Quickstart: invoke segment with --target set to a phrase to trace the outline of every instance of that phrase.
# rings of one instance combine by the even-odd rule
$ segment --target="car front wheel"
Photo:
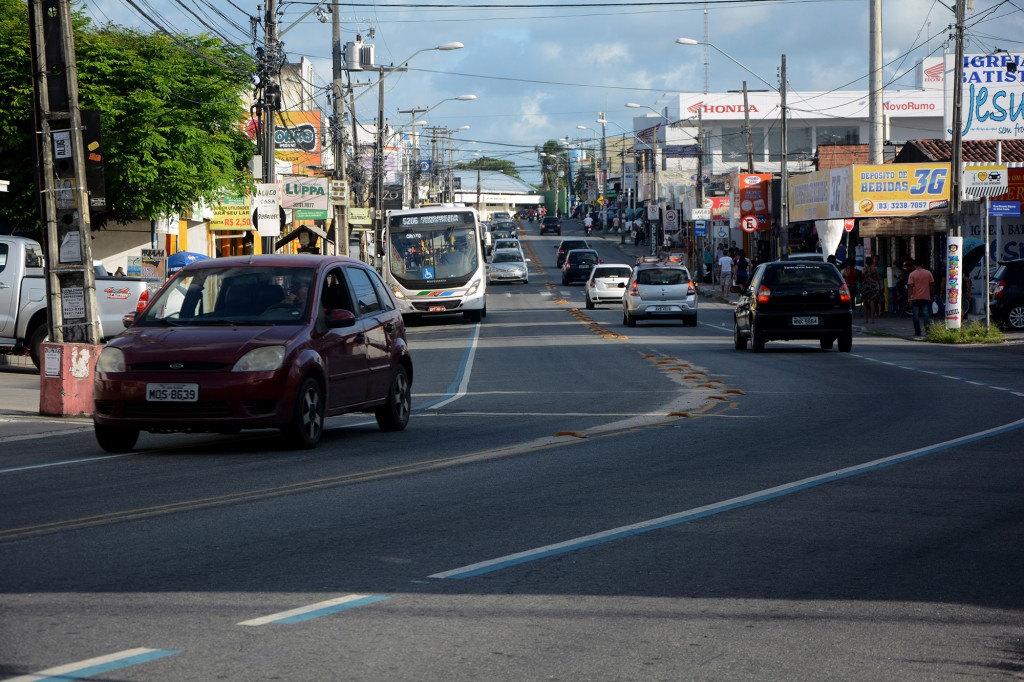
[[[296,449],[312,449],[317,445],[322,435],[324,420],[324,397],[323,390],[318,382],[311,377],[306,377],[303,381],[299,390],[291,422],[282,430],[285,436]]]
[[[386,402],[375,410],[375,415],[379,428],[383,431],[399,431],[404,429],[408,423],[411,411],[411,383],[404,367],[398,366],[395,372],[389,390]]]
[[[1011,305],[1006,314],[1006,322],[1008,327],[1015,331],[1024,331],[1024,302],[1016,302]]]
[[[131,451],[135,446],[140,433],[138,429],[118,426],[95,424],[94,431],[98,443],[104,451],[112,453],[122,453]]]

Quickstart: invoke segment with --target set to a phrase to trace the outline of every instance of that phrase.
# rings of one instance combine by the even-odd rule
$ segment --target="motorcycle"
[[[591,236],[593,229],[592,225],[585,225],[584,228],[585,236]]]

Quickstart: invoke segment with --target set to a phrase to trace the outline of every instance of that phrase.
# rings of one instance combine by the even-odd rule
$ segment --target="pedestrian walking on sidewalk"
[[[913,323],[916,336],[922,336],[922,320],[925,331],[930,323],[932,301],[935,294],[935,281],[931,272],[925,268],[922,260],[918,259],[914,261],[914,269],[908,277],[908,289],[912,310]]]
[[[882,291],[881,276],[876,266],[872,257],[866,257],[864,269],[862,273],[862,298],[864,310],[864,320],[866,324],[874,322],[879,313],[879,301]]]
[[[726,253],[721,256],[718,261],[718,274],[721,287],[721,292],[722,296],[728,299],[732,282],[733,257]]]

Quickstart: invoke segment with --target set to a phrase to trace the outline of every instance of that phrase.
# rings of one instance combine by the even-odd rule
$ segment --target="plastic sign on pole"
[[[844,221],[844,228],[846,232],[850,232],[854,229],[855,223],[855,218],[845,218]]]
[[[947,241],[947,273],[945,313],[945,321],[947,329],[959,329],[961,325],[961,305],[962,279],[965,275],[963,271],[963,237],[948,236]]]

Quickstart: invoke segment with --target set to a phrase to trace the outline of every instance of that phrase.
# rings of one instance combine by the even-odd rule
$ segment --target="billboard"
[[[212,231],[227,230],[237,230],[250,231],[252,228],[250,198],[246,197],[221,197],[212,208],[213,215],[208,228]]]
[[[1024,59],[1024,55],[1004,53],[996,54],[964,54],[961,106],[961,136],[965,140],[1024,139],[1024,73],[1017,68]],[[945,55],[945,69],[949,77],[945,78],[944,139],[952,140],[953,89],[957,70],[954,55]],[[1006,69],[1010,64],[1014,71]]]
[[[731,211],[731,225],[734,229],[738,227],[750,232],[771,229],[770,187],[772,178],[771,174],[755,174],[735,172],[732,175],[730,199]]]
[[[328,218],[329,204],[328,179],[302,176],[290,176],[282,178],[281,204],[283,208],[294,211],[294,220],[320,220]]]
[[[830,176],[830,170],[824,170],[804,174],[788,176],[788,193],[789,221],[796,222],[824,219],[829,218]]]
[[[950,209],[950,165],[946,163],[920,163],[916,164],[853,165],[851,212],[829,216],[833,218],[860,217],[892,217],[948,214]]]
[[[292,162],[293,173],[301,174],[305,168],[321,166],[321,115],[319,111],[282,111],[277,114],[274,134],[275,140],[276,158]]]

